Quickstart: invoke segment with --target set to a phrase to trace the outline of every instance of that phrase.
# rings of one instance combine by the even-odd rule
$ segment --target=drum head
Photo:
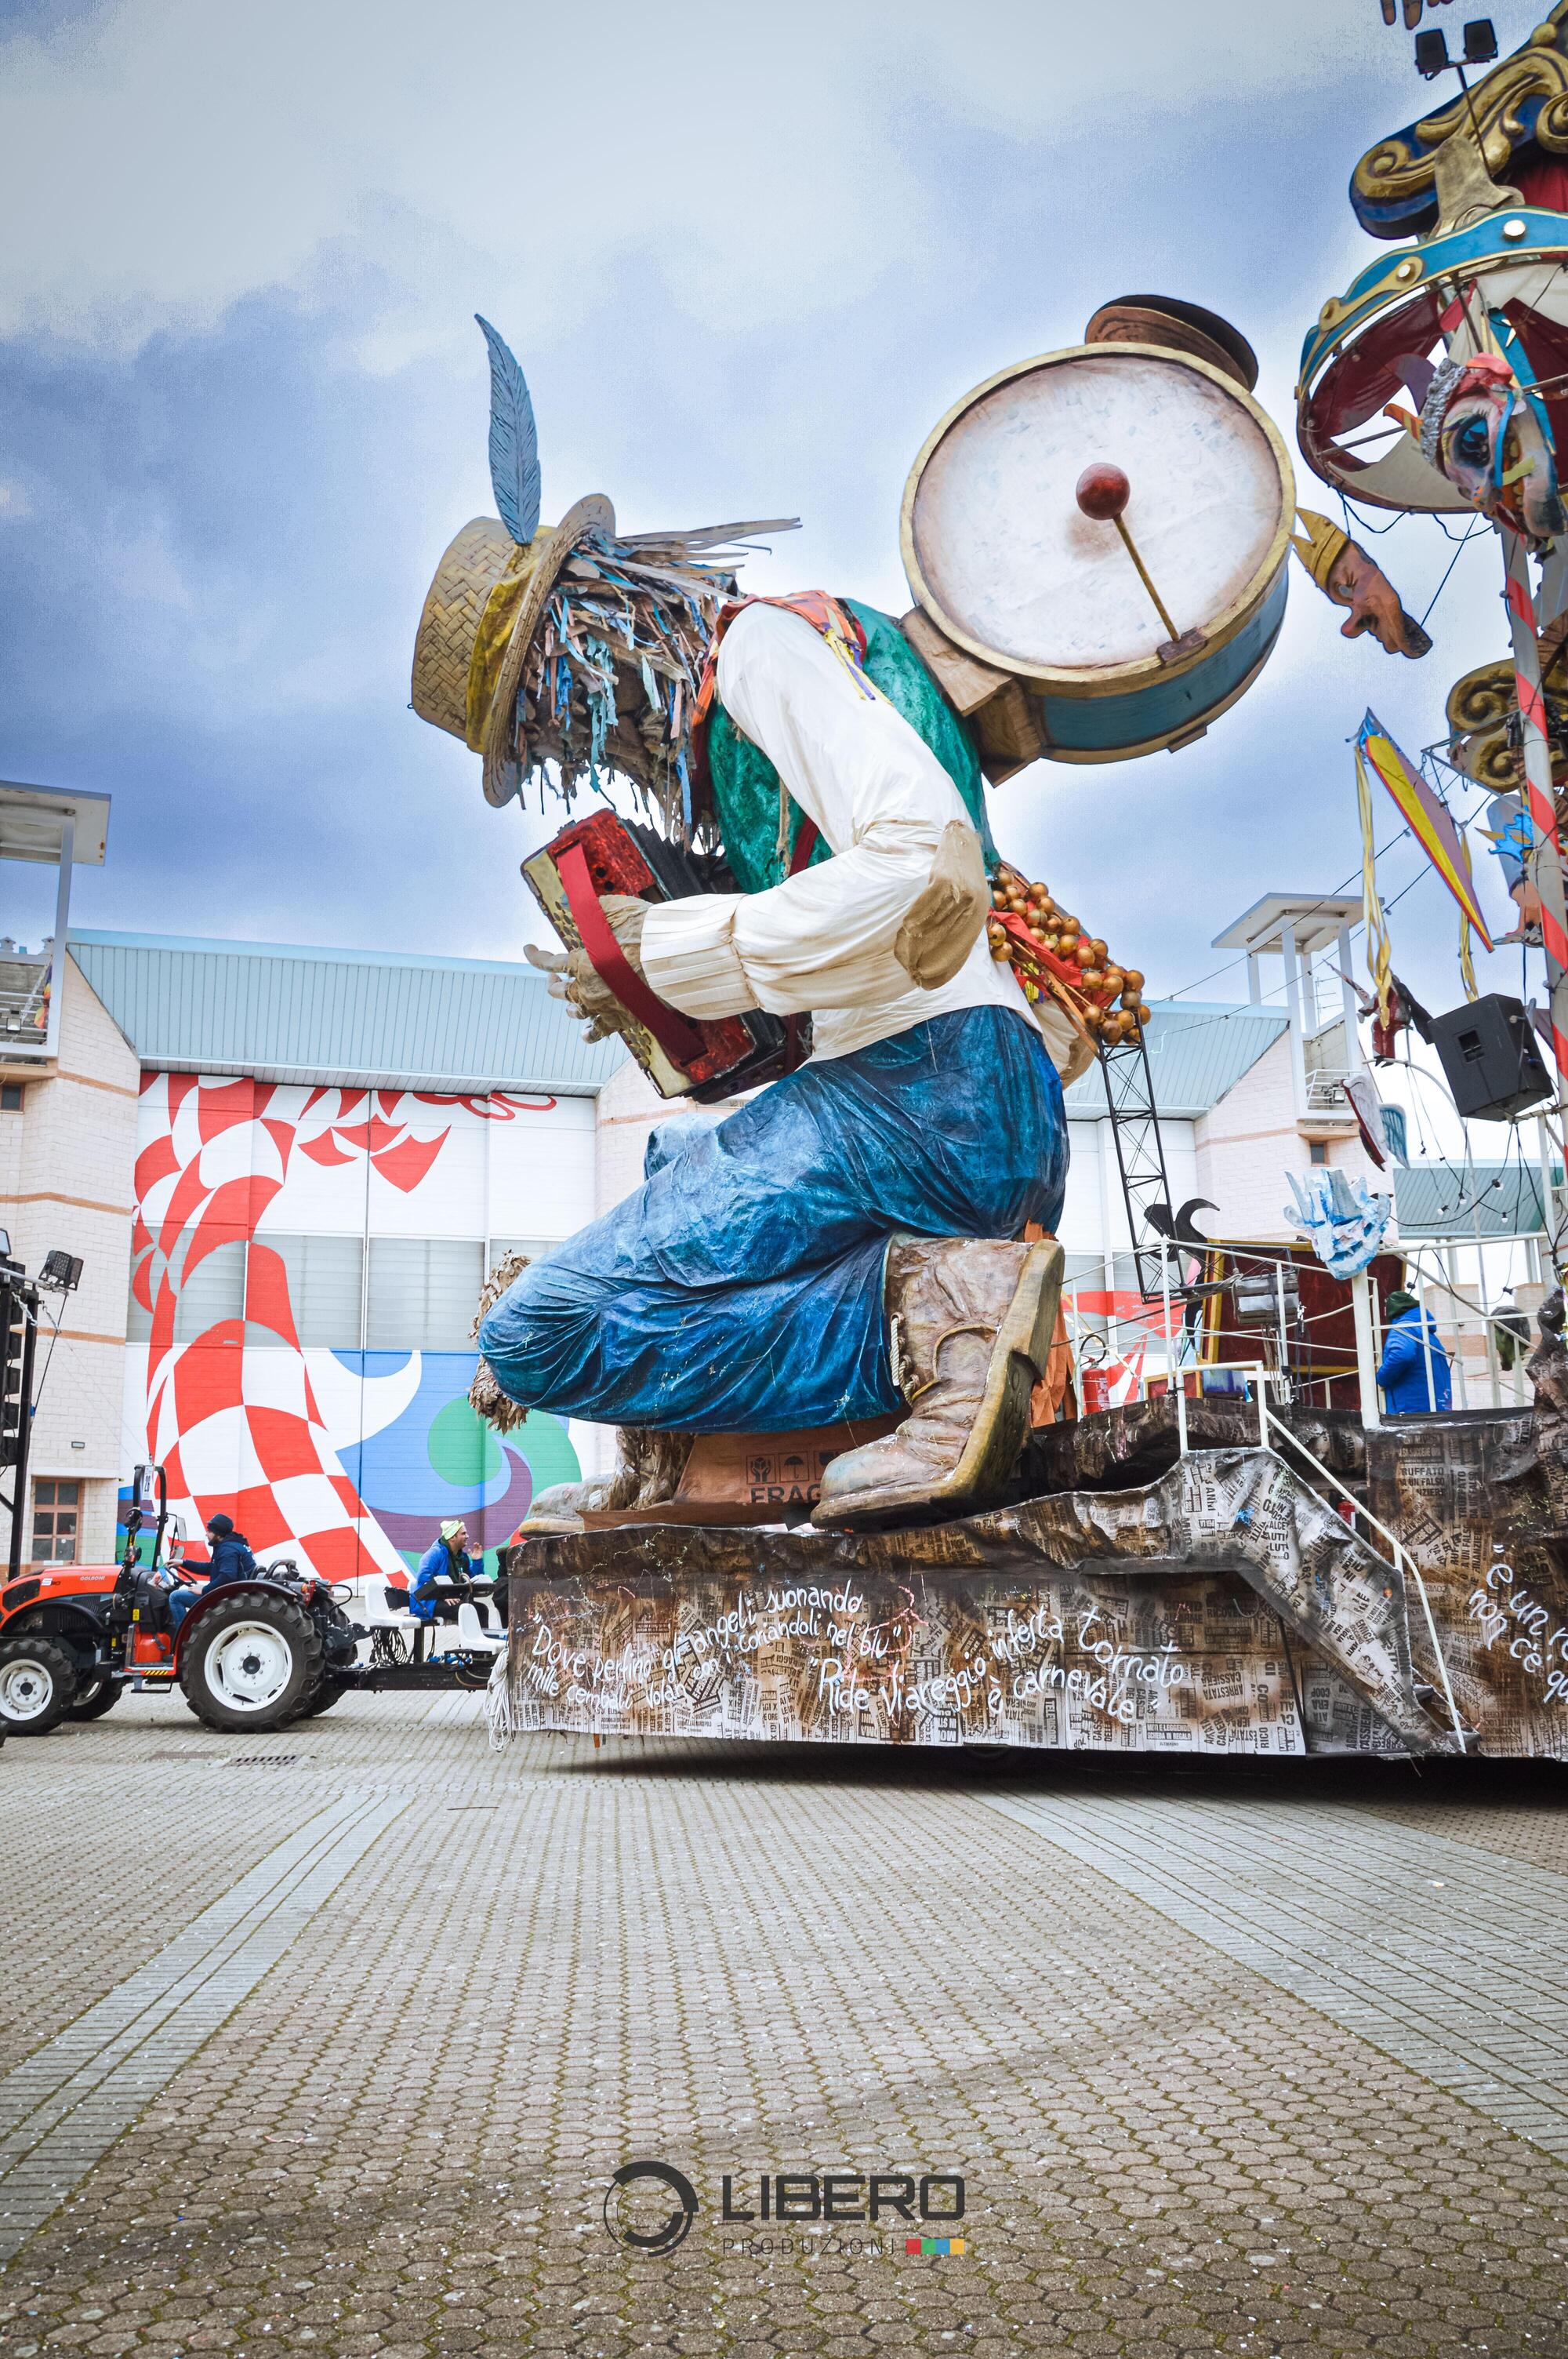
[[[1170,671],[1156,653],[1170,636],[1114,522],[1093,522],[1077,508],[1075,487],[1085,467],[1101,460],[1121,468],[1131,484],[1124,521],[1178,636],[1197,629],[1206,642],[1173,669],[1202,661],[1248,620],[1286,559],[1294,491],[1289,458],[1273,422],[1240,387],[1204,362],[1144,345],[1083,346],[1022,364],[968,395],[938,426],[912,470],[903,506],[903,559],[914,593],[949,638],[989,663],[1049,685],[1061,694],[1095,695]]]

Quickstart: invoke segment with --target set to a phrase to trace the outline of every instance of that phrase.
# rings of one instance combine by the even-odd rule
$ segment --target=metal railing
[[[1395,1536],[1295,1435],[1269,1411],[1260,1387],[1260,1424],[1265,1439],[1271,1430],[1306,1459],[1316,1479],[1326,1481],[1349,1505],[1352,1509],[1387,1545],[1394,1566],[1408,1582],[1413,1582],[1420,1600],[1451,1722],[1462,1750],[1469,1734],[1457,1709],[1423,1579],[1412,1558]]]
[[[1349,1506],[1353,1524],[1357,1517],[1383,1542],[1387,1554],[1374,1547],[1372,1552],[1400,1573],[1408,1593],[1412,1586],[1418,1599],[1455,1740],[1464,1750],[1469,1733],[1459,1712],[1424,1581],[1413,1559],[1394,1533],[1271,1411],[1267,1399],[1271,1382],[1281,1391],[1288,1391],[1289,1373],[1271,1370],[1261,1359],[1217,1361],[1183,1366],[1179,1360],[1180,1339],[1171,1328],[1170,1247],[1162,1244],[1161,1256],[1163,1270],[1162,1301],[1166,1368],[1152,1381],[1146,1375],[1140,1383],[1144,1397],[1157,1397],[1161,1383],[1175,1398],[1178,1455],[1190,1454],[1186,1381],[1195,1376],[1201,1389],[1206,1377],[1224,1373],[1243,1373],[1251,1384],[1258,1415],[1259,1447],[1268,1450],[1276,1439],[1306,1461],[1314,1481],[1326,1483]]]
[[[1535,1344],[1532,1315],[1519,1308],[1509,1313],[1486,1308],[1485,1302],[1469,1299],[1453,1270],[1444,1266],[1440,1246],[1410,1242],[1400,1248],[1415,1278],[1418,1299],[1439,1330],[1449,1329],[1453,1338],[1450,1368],[1459,1408],[1470,1408],[1469,1379],[1483,1375],[1493,1407],[1527,1407],[1534,1390],[1523,1366]],[[1478,1369],[1463,1349],[1466,1334],[1482,1340],[1482,1364]],[[1513,1244],[1518,1240],[1485,1238],[1483,1244]],[[1470,1247],[1471,1239],[1459,1239],[1454,1250]],[[1507,1351],[1512,1366],[1502,1367],[1503,1351]],[[1521,1336],[1513,1321],[1519,1321],[1525,1331]],[[1425,1256],[1428,1251],[1435,1259],[1434,1268]],[[1427,1394],[1432,1397],[1430,1369]]]
[[[31,973],[18,971],[16,964],[9,964],[9,972],[0,978],[0,1042],[6,1049],[20,1048],[28,1051],[42,1049],[46,1038],[47,1008],[46,988],[50,972],[47,962]]]

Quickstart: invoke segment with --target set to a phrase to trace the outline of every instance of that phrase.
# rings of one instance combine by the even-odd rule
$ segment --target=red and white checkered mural
[[[393,1375],[366,1377],[362,1354],[357,1376],[341,1353],[305,1351],[299,1343],[284,1256],[267,1245],[268,1225],[359,1234],[380,1225],[405,1232],[488,1234],[492,1167],[483,1133],[498,1125],[535,1125],[540,1185],[559,1184],[562,1142],[548,1121],[557,1101],[503,1095],[464,1098],[148,1073],[144,1082],[132,1271],[132,1294],[151,1323],[140,1402],[133,1349],[127,1438],[130,1452],[165,1466],[170,1504],[195,1534],[213,1513],[229,1513],[257,1552],[287,1550],[337,1582],[405,1571],[407,1561],[349,1476],[370,1426],[406,1407],[418,1376],[416,1353]],[[237,1243],[246,1246],[243,1317],[220,1317],[196,1333],[178,1307],[211,1254]],[[517,1226],[526,1210],[522,1141],[503,1169]],[[565,1134],[580,1160],[581,1121]]]

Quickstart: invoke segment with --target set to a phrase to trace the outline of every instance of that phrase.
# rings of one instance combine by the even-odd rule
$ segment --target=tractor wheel
[[[65,1717],[76,1691],[76,1669],[70,1654],[56,1642],[39,1636],[19,1636],[0,1641],[0,1721],[7,1736],[36,1736],[48,1733]]]
[[[280,1594],[257,1595],[254,1592],[218,1602],[202,1614],[182,1651],[178,1679],[187,1702],[200,1719],[218,1730],[252,1732],[272,1730],[300,1715],[302,1701],[320,1681],[322,1651],[320,1637],[309,1615],[292,1599]]]
[[[91,1675],[78,1686],[74,1698],[68,1709],[68,1715],[71,1720],[89,1721],[102,1717],[114,1708],[124,1690],[124,1682],[106,1674],[94,1680]]]

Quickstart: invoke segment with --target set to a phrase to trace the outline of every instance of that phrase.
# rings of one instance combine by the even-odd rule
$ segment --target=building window
[[[204,1255],[194,1268],[188,1268],[176,1303],[172,1340],[178,1345],[199,1341],[218,1325],[240,1321],[243,1315],[245,1245],[243,1239],[229,1239]]]
[[[23,1085],[19,1082],[7,1082],[0,1085],[0,1111],[20,1113],[23,1109]]]
[[[365,1344],[372,1350],[472,1352],[471,1332],[483,1276],[482,1241],[372,1237],[370,1241]]]
[[[34,1486],[33,1561],[71,1564],[77,1560],[81,1483],[75,1480],[39,1479]]]
[[[259,1257],[265,1249],[283,1262],[289,1307],[300,1347],[351,1351],[363,1344],[373,1350],[472,1352],[471,1330],[485,1267],[484,1245],[479,1240],[373,1238],[367,1243],[357,1235],[284,1235],[263,1232],[248,1247],[243,1240],[227,1240],[206,1255],[188,1274],[176,1299],[173,1340],[178,1346],[198,1342],[222,1324],[243,1322],[243,1341],[248,1348],[282,1347],[283,1335],[271,1321],[282,1315],[276,1267]],[[538,1259],[554,1249],[554,1240],[498,1239],[492,1242],[491,1267],[514,1246]],[[135,1343],[150,1341],[153,1318],[131,1294],[126,1340]]]
[[[276,1296],[276,1266],[265,1258],[269,1252],[282,1262],[287,1281],[289,1313],[300,1347],[353,1351],[361,1345],[364,1246],[360,1235],[285,1235],[264,1233],[252,1241],[247,1280],[246,1345],[279,1346],[285,1338],[273,1321],[285,1314]]]
[[[1309,1154],[1311,1165],[1317,1167],[1325,1166],[1329,1164],[1329,1146],[1326,1140],[1319,1138],[1309,1141]]]
[[[494,1269],[511,1254],[519,1253],[526,1256],[531,1263],[547,1257],[555,1249],[559,1240],[527,1237],[494,1237],[490,1240],[488,1268]]]
[[[175,1302],[173,1343],[180,1346],[201,1340],[216,1326],[229,1321],[238,1325],[244,1310],[246,1245],[243,1239],[230,1238],[207,1252],[185,1276]],[[127,1342],[148,1342],[152,1332],[152,1315],[136,1299],[133,1287],[127,1305]],[[188,1234],[187,1252],[192,1241]]]

